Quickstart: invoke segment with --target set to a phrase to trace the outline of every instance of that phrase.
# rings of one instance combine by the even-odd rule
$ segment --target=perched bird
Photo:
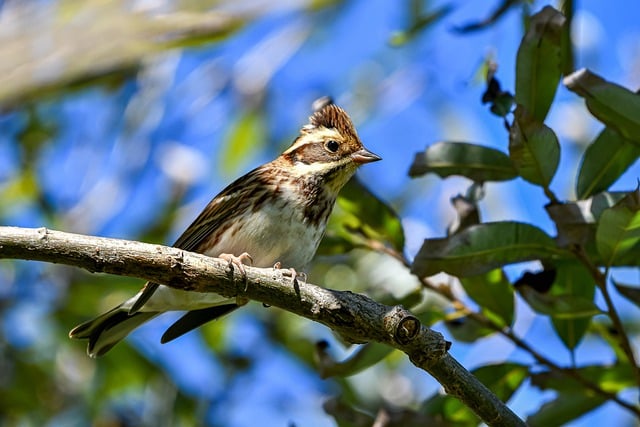
[[[314,103],[315,111],[291,146],[276,159],[253,170],[232,183],[213,199],[173,245],[178,248],[226,259],[243,273],[243,262],[249,261],[255,267],[281,266],[300,271],[311,261],[324,234],[327,222],[338,193],[361,164],[377,161],[381,158],[364,148],[347,113],[328,98],[323,98]],[[180,290],[149,282],[138,294],[109,311],[74,328],[69,334],[70,338],[89,339],[87,353],[92,357],[101,356],[140,325],[165,311],[183,310],[188,311],[163,334],[161,342],[165,343],[189,331],[236,309],[242,302],[213,293],[203,293]]]

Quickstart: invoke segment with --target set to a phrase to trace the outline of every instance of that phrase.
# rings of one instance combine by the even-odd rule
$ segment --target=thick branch
[[[491,392],[447,353],[448,344],[440,334],[421,325],[418,320],[402,307],[391,307],[380,304],[362,295],[325,289],[311,284],[299,282],[293,287],[290,279],[279,270],[246,267],[247,283],[238,275],[234,275],[226,261],[169,247],[130,241],[73,234],[44,229],[28,229],[12,227],[0,227],[0,258],[12,258],[60,263],[83,268],[91,272],[102,272],[141,278],[174,287],[199,292],[213,292],[229,297],[241,296],[283,309],[323,324],[354,343],[375,341],[389,345],[406,353],[414,364],[434,376],[444,387],[448,393],[460,399],[487,424],[493,426],[525,426],[523,422]]]

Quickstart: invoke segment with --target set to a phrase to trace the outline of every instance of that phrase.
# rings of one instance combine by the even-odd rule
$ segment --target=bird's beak
[[[363,164],[378,161],[383,159],[381,157],[373,153],[365,148],[364,148],[352,154],[352,158],[356,164]]]

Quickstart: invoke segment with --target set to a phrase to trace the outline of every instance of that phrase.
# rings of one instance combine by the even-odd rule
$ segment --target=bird
[[[314,256],[324,234],[328,220],[339,192],[361,165],[382,159],[364,147],[348,114],[327,96],[314,102],[312,115],[289,147],[277,158],[254,169],[232,182],[210,201],[189,227],[178,238],[172,246],[182,249],[224,259],[244,274],[244,265],[291,269],[294,281],[298,270],[303,272]],[[167,311],[187,311],[184,315],[168,328],[161,338],[162,343],[168,342],[208,322],[228,314],[248,301],[215,294],[181,290],[148,281],[137,294],[111,310],[72,329],[68,336],[75,339],[88,339],[87,354],[93,358],[103,355],[140,325]]]

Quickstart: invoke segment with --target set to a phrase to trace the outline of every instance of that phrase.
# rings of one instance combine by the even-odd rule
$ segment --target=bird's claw
[[[298,279],[300,278],[302,282],[302,283],[306,283],[307,278],[307,274],[304,272],[299,273],[293,268],[287,268],[288,274],[291,278],[292,279],[291,283],[294,287],[298,285]],[[273,268],[278,270],[282,270],[281,262],[276,262],[273,267]]]
[[[253,258],[246,252],[245,252],[238,256],[231,254],[224,253],[219,255],[219,259],[220,258],[228,262],[233,273],[234,269],[234,266],[239,270],[242,275],[245,286],[244,291],[246,292],[248,285],[248,281],[247,274],[245,268],[245,261],[248,261],[248,265],[251,266],[253,263]]]

